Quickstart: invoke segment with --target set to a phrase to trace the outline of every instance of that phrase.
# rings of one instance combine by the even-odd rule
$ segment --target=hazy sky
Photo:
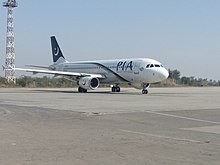
[[[220,0],[58,0],[18,0],[19,7],[14,10],[14,16],[16,62],[16,67],[23,67],[27,64],[50,65],[52,61],[50,43],[49,37],[55,34],[67,60],[71,61],[80,60],[88,60],[122,58],[127,58],[146,57],[155,59],[159,61],[167,68],[176,69],[180,70],[183,76],[192,76],[211,79],[220,80]],[[1,66],[5,61],[6,14],[8,11],[1,6],[0,15],[0,60]],[[0,76],[4,75],[2,70]]]

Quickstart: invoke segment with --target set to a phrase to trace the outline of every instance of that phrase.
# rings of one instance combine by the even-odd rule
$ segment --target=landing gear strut
[[[112,92],[120,92],[120,87],[117,85],[112,87]]]
[[[81,93],[86,93],[87,91],[88,90],[80,87],[78,87],[78,92]]]

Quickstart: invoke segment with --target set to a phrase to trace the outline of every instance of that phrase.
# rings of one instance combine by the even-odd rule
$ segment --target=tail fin
[[[51,36],[51,45],[52,49],[53,61],[55,63],[61,63],[66,62],[65,57],[64,57],[62,52],[56,39],[55,36]]]

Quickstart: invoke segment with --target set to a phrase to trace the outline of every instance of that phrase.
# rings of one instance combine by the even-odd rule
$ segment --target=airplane
[[[53,64],[48,67],[39,66],[33,65],[29,65],[29,67],[41,68],[42,69],[20,68],[14,68],[14,70],[30,72],[34,74],[40,73],[47,74],[51,74],[55,76],[62,76],[72,81],[76,81],[78,86],[78,93],[85,93],[89,90],[94,90],[98,88],[100,84],[111,84],[111,92],[120,92],[120,84],[125,83],[137,89],[142,89],[142,94],[148,94],[148,89],[151,83],[155,83],[163,81],[167,79],[170,73],[161,65],[161,63],[153,59],[146,58],[120,59],[108,60],[88,61],[68,62],[65,58],[57,41],[55,36],[51,36],[51,44],[52,50]]]

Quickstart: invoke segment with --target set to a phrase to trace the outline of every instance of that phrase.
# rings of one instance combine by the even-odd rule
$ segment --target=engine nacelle
[[[97,89],[100,83],[98,78],[94,77],[83,77],[79,79],[78,84],[81,88],[88,89],[86,90],[93,89],[91,90]]]

